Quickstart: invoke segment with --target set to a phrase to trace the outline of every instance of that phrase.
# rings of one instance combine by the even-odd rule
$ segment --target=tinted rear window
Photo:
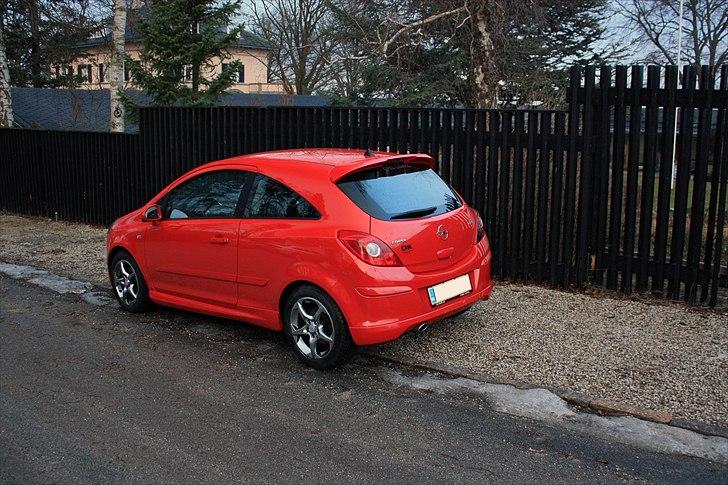
[[[355,173],[341,180],[337,185],[354,203],[371,216],[381,220],[398,220],[422,218],[446,213],[462,206],[462,202],[450,187],[431,169],[418,165],[397,164],[380,167]]]

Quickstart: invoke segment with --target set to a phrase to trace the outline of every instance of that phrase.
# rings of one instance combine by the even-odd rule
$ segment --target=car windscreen
[[[394,220],[413,219],[438,215],[454,210],[462,206],[462,202],[450,187],[432,170],[425,166],[408,164],[392,164],[356,172],[340,180],[337,185],[354,203],[371,216],[381,220]]]

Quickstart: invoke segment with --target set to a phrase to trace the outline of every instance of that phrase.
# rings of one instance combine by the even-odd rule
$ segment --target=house
[[[243,31],[229,50],[225,59],[214,59],[212,68],[202,73],[202,77],[213,77],[221,72],[226,64],[238,59],[242,65],[236,75],[231,91],[246,93],[280,93],[284,91],[282,84],[270,83],[268,66],[269,48],[265,40],[251,32]],[[111,28],[99,33],[97,37],[90,38],[79,45],[79,56],[67,65],[55,67],[55,75],[72,75],[76,77],[79,88],[92,89],[110,89],[110,83],[106,70],[111,54]],[[146,12],[144,7],[129,9],[125,39],[125,53],[133,59],[138,59],[143,45],[142,34],[136,26],[139,18]],[[131,90],[135,87],[126,70],[126,88]],[[191,82],[191,69],[184,69],[183,74],[186,81]]]

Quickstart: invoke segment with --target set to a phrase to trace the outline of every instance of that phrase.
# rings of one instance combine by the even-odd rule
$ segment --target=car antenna
[[[367,157],[373,157],[377,155],[368,148],[365,151],[364,156]]]

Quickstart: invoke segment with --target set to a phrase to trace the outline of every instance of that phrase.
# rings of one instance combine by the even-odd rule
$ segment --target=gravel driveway
[[[398,341],[377,348],[381,354],[415,363],[436,362],[478,372],[496,379],[508,379],[540,385],[565,388],[650,409],[672,411],[675,416],[698,419],[718,424],[728,425],[728,312],[693,309],[680,304],[622,299],[573,293],[532,286],[498,283],[492,299],[477,305],[464,315],[440,323],[424,333],[406,335]],[[36,265],[61,274],[108,286],[104,268],[105,228],[8,215],[0,215],[0,260]]]

